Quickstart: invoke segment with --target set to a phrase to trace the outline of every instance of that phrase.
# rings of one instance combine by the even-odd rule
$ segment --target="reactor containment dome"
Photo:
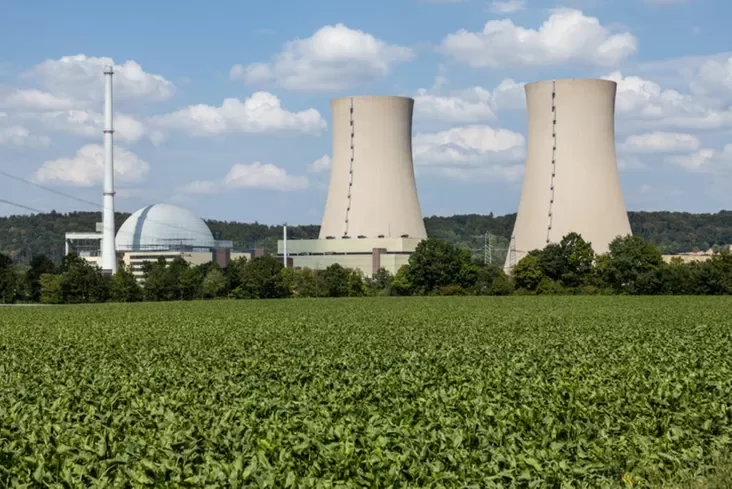
[[[548,244],[558,242],[570,232],[576,232],[591,244],[596,253],[606,253],[610,243],[617,237],[632,234],[623,197],[616,160],[614,118],[617,84],[613,81],[597,79],[566,79],[530,83],[525,86],[528,127],[528,144],[524,178],[519,206],[505,266],[508,271],[531,250],[542,249]]]
[[[169,204],[157,204],[147,206],[135,212],[125,221],[117,232],[116,241],[117,251],[158,251],[180,249],[207,249],[216,247],[216,241],[205,222],[193,213],[181,207]]]

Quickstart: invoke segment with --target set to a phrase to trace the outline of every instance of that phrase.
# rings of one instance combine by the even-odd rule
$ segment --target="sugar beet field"
[[[519,487],[542,488],[599,487],[672,487],[709,474],[732,445],[732,298],[515,297],[511,298],[399,298],[336,300],[232,301],[32,308],[0,309],[0,487]]]

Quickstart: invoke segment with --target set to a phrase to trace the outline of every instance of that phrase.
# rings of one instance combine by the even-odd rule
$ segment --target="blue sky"
[[[251,2],[226,0],[169,2],[130,1],[110,4],[96,1],[50,2],[0,0],[0,170],[93,202],[101,202],[101,161],[103,94],[102,65],[113,60],[115,67],[115,160],[118,210],[132,211],[155,201],[177,203],[207,218],[270,223],[319,223],[326,199],[330,145],[330,98],[365,93],[405,95],[415,97],[414,153],[418,190],[424,215],[515,212],[520,195],[525,137],[523,83],[541,79],[573,77],[607,77],[618,81],[616,128],[618,158],[626,203],[630,210],[678,210],[709,213],[732,206],[732,37],[729,33],[732,3],[727,0],[569,0],[562,4],[544,1],[408,0],[349,2],[331,0]],[[0,176],[0,198],[43,211],[97,210],[93,206]],[[28,212],[0,202],[0,215]]]

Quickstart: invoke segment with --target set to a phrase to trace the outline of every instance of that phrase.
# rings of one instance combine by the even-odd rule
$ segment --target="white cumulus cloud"
[[[275,165],[268,163],[255,162],[250,164],[246,164],[240,163],[234,164],[224,180],[227,185],[234,188],[258,188],[283,191],[295,190],[307,188],[309,184],[307,177],[294,175],[289,174],[286,170]]]
[[[41,183],[53,183],[84,187],[89,187],[103,182],[104,149],[102,145],[88,144],[79,149],[74,157],[46,161],[34,174],[34,179]],[[115,182],[123,183],[138,182],[145,179],[150,169],[150,165],[133,153],[123,148],[116,147],[114,153],[114,172]]]
[[[317,173],[329,170],[332,163],[330,155],[326,154],[313,162],[308,166],[308,171],[312,173]]]
[[[230,78],[253,84],[259,84],[271,81],[288,90],[311,91],[325,91],[341,89],[376,80],[389,74],[394,65],[414,59],[414,51],[408,47],[389,44],[368,33],[350,28],[343,24],[323,26],[310,37],[287,42],[280,53],[269,62],[252,63],[246,66],[238,65],[233,66],[230,71]]]
[[[106,65],[114,65],[114,90],[115,98],[126,99],[167,100],[177,92],[174,84],[160,75],[146,72],[137,62],[130,60],[120,64],[115,64],[112,58],[87,56],[83,54],[72,55],[57,59],[44,61],[26,73],[24,77],[35,79],[46,89],[55,95],[80,100],[102,100],[104,96],[103,70]]]
[[[669,153],[690,152],[699,149],[700,145],[699,139],[694,135],[682,133],[658,132],[628,136],[619,148],[621,151],[631,153]]]
[[[612,66],[637,52],[637,38],[629,32],[613,33],[609,28],[602,25],[596,17],[585,16],[581,11],[572,9],[555,9],[538,30],[515,25],[510,19],[492,20],[486,23],[481,32],[470,32],[464,29],[445,37],[440,46],[441,51],[459,61],[477,68],[493,68],[509,66],[542,66],[577,63],[605,66]]]
[[[51,142],[48,137],[33,134],[25,127],[18,125],[12,125],[4,127],[0,126],[0,146],[5,146],[23,148],[35,148],[48,146]]]
[[[194,105],[167,115],[157,116],[151,119],[152,124],[163,128],[182,131],[195,136],[211,136],[228,133],[260,133],[284,131],[299,132],[310,134],[319,134],[326,128],[326,124],[318,111],[312,108],[297,112],[291,112],[283,109],[279,98],[269,92],[257,92],[242,102],[239,98],[226,98],[219,107],[204,104]]]

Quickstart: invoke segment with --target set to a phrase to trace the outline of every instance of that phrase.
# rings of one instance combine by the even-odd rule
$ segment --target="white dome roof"
[[[184,247],[210,248],[215,246],[215,241],[208,227],[202,219],[186,209],[171,204],[155,204],[143,208],[137,211],[128,218],[119,229],[116,238],[116,248],[121,251],[145,251],[162,250],[172,247],[186,246]]]

